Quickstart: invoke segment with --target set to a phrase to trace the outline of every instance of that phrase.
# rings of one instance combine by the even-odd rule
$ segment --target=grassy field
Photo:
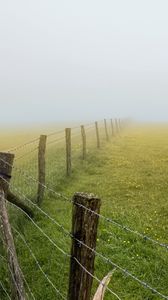
[[[78,130],[74,134],[72,146],[73,172],[70,178],[65,177],[65,151],[64,142],[49,144],[47,148],[47,182],[56,192],[65,194],[70,200],[74,193],[78,191],[98,194],[102,201],[101,214],[121,224],[163,243],[168,243],[168,203],[167,199],[168,189],[168,125],[138,125],[125,129],[119,137],[111,138],[109,142],[105,142],[105,135],[102,129],[101,134],[101,149],[97,151],[94,128],[88,129],[88,148],[86,161],[81,160],[81,143]],[[44,272],[53,283],[56,288],[66,297],[68,287],[69,265],[69,259],[53,245],[45,237],[24,214],[8,204],[12,226],[18,230],[25,238],[27,245],[22,241],[18,233],[14,232],[18,256],[21,267],[27,281],[36,299],[62,299],[58,292],[52,287],[40,270],[28,248],[31,248]],[[164,295],[168,295],[168,250],[133,234],[100,218],[97,242],[97,252],[106,257],[141,280],[144,281]],[[37,178],[37,150],[16,161],[13,177],[12,186],[13,191],[23,199],[23,193],[33,201],[37,188],[37,183],[22,173],[23,171]],[[152,300],[163,299],[116,268],[109,286],[122,300]],[[42,209],[70,231],[71,229],[72,204],[66,201],[50,191],[46,191]],[[52,222],[34,207],[35,213],[34,221],[64,252],[70,253],[71,240]],[[97,256],[95,263],[95,274],[100,280],[114,267]],[[6,263],[0,258],[0,279],[3,283],[5,288],[9,290],[9,283]],[[3,151],[8,146],[22,142],[24,138],[16,136],[9,140],[5,142],[5,134],[1,139],[1,147]],[[28,148],[19,150],[18,158],[38,146],[37,142]],[[8,299],[0,286],[0,300]],[[104,299],[118,299],[107,291]],[[99,284],[94,280],[93,293]],[[4,252],[1,246],[0,254],[4,256]],[[28,299],[34,299],[29,295]]]

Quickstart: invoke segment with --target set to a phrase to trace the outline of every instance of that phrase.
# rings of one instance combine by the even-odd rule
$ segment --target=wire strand
[[[148,236],[138,232],[138,231],[133,230],[126,226],[119,223],[120,222],[115,221],[112,219],[95,212],[81,204],[77,203],[76,204],[76,205],[101,218],[110,223],[119,227],[124,230],[137,235],[138,236],[155,244],[168,250],[168,245],[159,241],[157,241]],[[9,165],[14,169],[19,170],[21,174],[27,178],[28,178],[39,184],[41,184],[41,186],[47,189],[51,192],[52,192],[59,197],[69,202],[71,202],[73,203],[72,199],[70,199],[66,196],[62,194],[57,192],[48,186],[41,183],[36,179],[32,176],[28,175],[24,170],[24,172],[20,169],[9,164],[7,162],[0,158],[0,160],[4,162],[5,164]],[[4,177],[3,180],[5,180]],[[1,175],[0,177],[2,178]]]
[[[7,291],[1,281],[0,280],[0,284],[3,290],[8,298],[8,299],[12,300],[12,299],[9,295]]]
[[[43,270],[34,253],[28,244],[26,240],[23,236],[24,235],[21,235],[17,229],[12,226],[12,228],[13,228],[15,232],[17,232],[18,235],[29,251],[31,255],[35,261],[39,269],[46,279],[54,289],[57,293],[58,294],[60,295],[62,299],[66,300],[65,295],[64,297],[61,293],[56,287],[45,272]]]
[[[148,289],[152,292],[158,295],[164,299],[166,299],[168,300],[168,296],[166,296],[161,293],[147,283],[141,280],[127,270],[120,266],[119,265],[95,250],[95,249],[90,248],[90,247],[78,239],[74,237],[70,232],[69,235],[72,239],[76,240],[79,244],[85,247],[95,254],[97,256],[107,263],[111,264],[114,267],[118,269],[123,273],[127,275],[131,278],[138,282],[139,284]],[[72,257],[68,254],[58,246],[55,243],[37,224],[32,220],[30,216],[29,216],[21,209],[17,207],[20,210],[25,214],[28,216],[28,217],[33,223],[43,234],[60,252],[69,257]],[[67,232],[62,225],[60,225],[63,230],[65,230],[65,233],[68,233]],[[15,206],[17,205],[11,204]]]

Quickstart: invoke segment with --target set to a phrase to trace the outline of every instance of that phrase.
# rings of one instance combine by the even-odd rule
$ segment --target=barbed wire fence
[[[15,218],[11,218],[11,225],[14,235],[17,252],[20,259],[20,268],[25,284],[26,295],[27,299],[41,299],[42,294],[44,299],[67,299],[67,292],[69,283],[69,269],[70,261],[77,266],[82,274],[87,274],[93,281],[93,292],[98,284],[102,284],[101,280],[103,275],[96,269],[95,274],[88,269],[85,264],[76,257],[70,252],[71,243],[75,243],[76,247],[84,251],[89,251],[86,255],[96,257],[96,263],[101,265],[107,270],[115,269],[116,276],[121,276],[123,281],[134,281],[141,289],[145,289],[147,297],[154,297],[157,299],[168,299],[162,290],[160,291],[155,287],[147,281],[141,280],[141,277],[130,271],[131,263],[128,267],[113,259],[113,253],[106,252],[106,248],[110,247],[108,240],[109,236],[117,239],[118,243],[127,235],[133,235],[134,243],[141,243],[146,247],[158,247],[166,251],[168,250],[168,245],[152,238],[128,226],[95,211],[84,203],[82,204],[72,198],[57,191],[57,185],[54,181],[54,174],[50,174],[50,169],[55,168],[55,164],[58,158],[57,153],[54,160],[55,149],[50,146],[55,144],[57,139],[60,148],[60,153],[63,157],[64,175],[65,173],[66,151],[63,152],[63,142],[65,138],[64,130],[56,140],[53,133],[48,139],[48,156],[48,161],[46,169],[47,179],[44,184],[38,181],[38,165],[34,165],[32,169],[24,168],[19,164],[9,165],[12,169],[13,176],[17,176],[17,182],[13,179],[10,183],[2,176],[3,181],[7,183],[10,190],[15,194],[27,205],[34,211],[35,217],[33,218],[24,210],[13,203],[7,201],[8,206],[11,216],[16,215],[16,209],[18,212],[17,216],[21,216],[25,221],[25,217],[30,221],[28,226],[26,220],[25,227],[32,227],[30,236],[27,229],[21,227]],[[99,242],[97,248],[89,246],[87,243],[71,232],[71,206],[75,206],[84,214],[89,216],[91,221],[93,217],[99,219],[101,231],[98,235],[98,239],[103,243],[103,253],[99,249]],[[44,203],[43,208],[37,204],[36,200],[37,186],[41,185],[51,200],[51,204],[57,200],[57,208],[54,215],[51,215],[51,209]],[[10,289],[8,281],[0,277],[0,286],[2,293],[2,299],[12,299],[10,295]],[[124,299],[124,292],[119,294],[115,291],[112,282],[107,289],[107,299]],[[82,143],[79,143],[70,159],[84,158],[81,153]],[[76,139],[81,133],[81,128],[72,129],[72,138],[75,146]],[[40,283],[38,290],[34,283],[35,279],[26,275],[34,270],[33,274],[36,274]],[[45,225],[41,226],[41,219],[51,223],[50,231],[45,230]],[[3,266],[6,261],[3,249],[0,249],[0,260]],[[95,124],[89,124],[85,132],[92,133],[95,128]],[[59,217],[59,211],[63,212],[64,217],[67,221],[66,226],[62,224],[62,213]],[[37,246],[40,242],[41,246],[44,242],[45,247],[40,250]],[[123,232],[123,235],[114,231],[114,227]],[[0,158],[0,161],[7,166],[8,162]],[[91,299],[77,296],[80,298],[68,298],[69,299]],[[37,156],[28,162],[31,164],[34,159],[37,160]],[[96,136],[94,141],[91,134],[91,140],[96,142]],[[119,133],[119,129],[117,129],[115,134]],[[145,279],[149,279],[147,274]],[[24,252],[24,260],[22,254]]]
[[[165,296],[154,288],[153,288],[147,283],[141,280],[132,274],[126,269],[118,265],[107,257],[98,252],[93,249],[88,249],[92,252],[95,252],[98,257],[104,262],[109,264],[113,267],[115,267],[125,274],[133,279],[146,288],[160,296],[162,298],[167,300],[167,296]],[[136,234],[139,237],[141,237],[142,241],[148,242],[147,241],[164,248],[167,250],[168,246],[164,244],[154,240],[136,231],[134,231],[127,227],[117,223],[113,220],[106,217],[100,214],[98,214],[91,210],[80,204],[79,203],[79,207],[87,211],[91,214],[95,214],[97,215],[108,223],[110,223],[115,224],[115,225],[120,227],[122,230]],[[38,206],[31,201],[31,200],[27,198],[25,200],[30,201],[33,206],[45,216],[60,229],[66,236],[67,237],[75,238],[70,234],[68,229],[64,228],[64,226],[58,222],[52,217]],[[67,253],[54,242],[39,226],[35,223],[33,219],[31,219],[31,222],[33,222],[34,226],[41,232],[52,245],[62,253],[68,257],[70,257],[71,256]],[[72,203],[72,200],[71,200],[67,197],[61,195],[54,191],[53,192],[55,195],[55,192],[57,197],[58,195],[69,203]],[[85,247],[89,247],[87,245],[82,243],[83,242],[77,239],[78,243]],[[28,215],[26,216],[30,219]],[[22,211],[24,214],[26,213]]]
[[[36,201],[37,182],[31,183],[31,185],[27,184],[25,176],[21,176],[18,166],[22,169],[26,170],[26,172],[34,178],[39,178],[39,158],[40,138],[35,139],[18,146],[12,148],[7,150],[6,153],[15,152],[15,159],[13,169],[12,183],[14,183],[10,187],[10,192],[14,191],[15,186],[19,187],[21,191],[31,198],[31,200]],[[60,169],[60,160],[61,156],[59,156],[59,150],[62,156],[63,151],[65,152],[63,144],[65,137],[64,138],[65,130],[60,130],[62,131],[57,131],[47,135],[46,137],[47,143],[45,146],[48,152],[45,158],[47,163],[46,164],[47,167],[46,170],[46,181],[52,183],[51,180],[53,177],[50,171],[53,161],[58,162],[59,171]],[[78,127],[72,128],[73,133],[72,136],[73,144],[72,142],[73,147],[72,156],[74,160],[78,155],[77,150],[79,150],[79,144],[76,150],[76,142],[79,137],[81,133],[81,127],[77,126]],[[54,149],[54,145],[62,143],[60,149]],[[86,126],[89,131],[92,124],[91,124],[87,124]],[[38,186],[42,186],[42,183],[38,181]],[[20,198],[23,200],[22,194],[20,192]],[[12,199],[12,204],[15,205],[16,203]],[[65,163],[65,155],[63,158],[63,163]],[[13,220],[17,220],[17,217]],[[56,154],[55,157],[52,155]],[[14,193],[11,195],[14,196]]]

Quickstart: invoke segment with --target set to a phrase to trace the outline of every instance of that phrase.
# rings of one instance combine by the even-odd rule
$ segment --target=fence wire
[[[9,212],[11,209],[11,217],[16,209],[24,214],[34,227],[58,253],[59,259],[55,266],[55,271],[49,275],[43,264],[44,258],[39,257],[40,251],[36,254],[30,243],[23,233],[15,227],[19,219],[18,215],[12,219],[12,227],[15,234],[16,245],[19,239],[22,243],[28,252],[45,281],[49,284],[60,299],[66,299],[70,255],[70,247],[71,239],[75,239],[79,245],[88,248],[88,250],[96,255],[98,261],[107,269],[115,268],[114,277],[116,272],[120,272],[126,277],[136,282],[143,288],[150,291],[152,295],[156,295],[161,299],[168,299],[164,292],[153,286],[131,271],[131,262],[126,266],[111,257],[105,249],[107,247],[111,249],[113,254],[114,247],[110,245],[107,240],[103,235],[99,234],[98,238],[105,247],[102,253],[98,244],[97,249],[93,249],[74,237],[71,233],[70,228],[71,205],[73,205],[73,200],[68,196],[63,193],[56,191],[59,187],[58,182],[65,176],[65,131],[63,130],[47,135],[46,164],[46,184],[44,185],[46,196],[51,199],[52,203],[57,200],[60,207],[56,208],[56,212],[60,210],[65,212],[64,218],[69,218],[67,226],[63,225],[62,220],[59,216],[55,217],[50,214],[51,207],[43,209],[37,205],[35,196],[37,192],[38,180],[38,167],[37,163],[38,145],[39,139],[30,142],[18,147],[12,148],[17,152],[15,163],[13,167],[13,178],[9,186],[12,191],[23,201],[36,211],[35,219],[33,219],[21,209],[13,204],[9,204]],[[80,204],[76,204],[88,213],[97,215],[102,223],[100,223],[101,229],[107,234],[120,242],[122,241],[123,236],[114,229],[117,228],[125,234],[133,235],[145,242],[144,247],[147,247],[147,243],[162,249],[168,250],[168,244],[154,239],[147,235],[120,222],[114,218],[102,214],[98,214]],[[74,163],[74,167],[78,166],[77,160],[80,162],[82,150],[81,127],[77,126],[72,129],[72,156]],[[87,138],[88,153],[96,148],[96,144],[95,123],[85,125],[85,130]],[[23,277],[29,293],[33,299],[39,299],[31,289],[32,282],[28,282],[25,278],[26,270],[25,265],[23,269],[24,273]],[[104,121],[99,122],[100,136],[102,144],[106,141],[107,137],[105,132]],[[89,274],[89,271],[76,260],[84,272],[88,273],[97,283],[101,284],[101,280],[98,277],[99,272],[95,275]],[[10,299],[6,285],[0,277],[0,286],[7,298]],[[114,298],[120,299],[123,298],[114,291],[110,284],[107,290]],[[46,231],[43,222],[47,218],[54,226],[54,230],[50,225],[50,232]],[[54,272],[58,272],[61,268],[64,279],[59,276],[56,283],[52,277]],[[108,121],[107,128],[109,138],[111,138],[113,133],[111,125]],[[115,159],[121,156],[119,149],[120,145],[116,145]],[[117,245],[119,252],[123,245]],[[137,260],[137,268],[141,261]],[[31,238],[34,246],[35,241]],[[33,237],[37,238],[36,233]],[[46,245],[47,250],[50,246]],[[124,297],[124,293],[120,293]],[[63,284],[64,280],[67,283]]]

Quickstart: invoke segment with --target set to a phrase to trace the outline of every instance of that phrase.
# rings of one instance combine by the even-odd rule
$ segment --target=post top
[[[8,152],[0,152],[0,156],[5,156],[14,157],[14,153]]]
[[[92,194],[94,193],[79,192],[75,192],[74,197],[75,198],[79,198],[89,200],[94,200],[92,199],[96,200],[100,200],[100,198],[96,195]]]

